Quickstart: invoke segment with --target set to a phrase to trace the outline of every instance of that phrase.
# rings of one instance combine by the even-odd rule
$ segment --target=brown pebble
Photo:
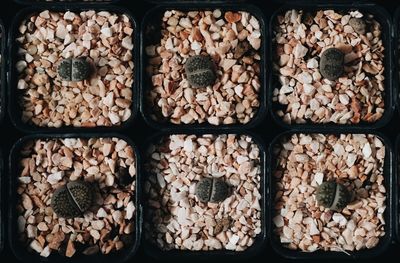
[[[239,21],[240,21],[241,17],[241,14],[239,13],[234,13],[229,11],[225,13],[225,16],[224,16],[227,21],[231,23],[235,23]]]

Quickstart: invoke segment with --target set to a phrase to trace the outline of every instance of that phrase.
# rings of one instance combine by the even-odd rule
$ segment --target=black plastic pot
[[[146,151],[151,144],[158,143],[167,136],[175,134],[191,134],[198,135],[211,134],[215,135],[224,134],[233,134],[250,136],[260,149],[261,176],[260,193],[262,197],[260,205],[262,210],[261,213],[261,225],[262,231],[256,237],[253,245],[244,251],[238,252],[226,250],[202,251],[179,250],[177,249],[166,251],[161,250],[157,245],[146,239],[146,235],[143,233],[143,245],[146,254],[158,260],[163,260],[170,261],[174,260],[178,261],[187,260],[228,260],[242,260],[256,256],[260,251],[260,250],[265,248],[265,244],[267,235],[267,214],[266,203],[268,178],[266,168],[267,170],[266,159],[266,152],[263,141],[259,137],[254,134],[237,130],[221,131],[189,131],[180,129],[180,130],[160,132],[154,135],[147,140],[144,145],[143,153],[146,153]],[[147,198],[145,193],[143,192],[142,198],[143,210],[143,218],[145,218],[147,206]],[[145,167],[142,167],[143,175],[141,180],[143,186],[148,175],[145,171]],[[143,232],[146,231],[143,226]],[[146,156],[143,156],[145,161]]]
[[[160,3],[179,3],[192,4],[205,3],[207,2],[212,4],[217,3],[231,3],[244,2],[248,0],[145,0],[145,1],[157,4]]]
[[[383,8],[375,4],[361,3],[350,3],[346,4],[336,3],[327,4],[316,1],[312,1],[304,3],[295,3],[291,1],[291,4],[284,5],[275,12],[271,18],[269,26],[269,33],[272,39],[274,36],[274,27],[278,15],[282,14],[288,10],[293,9],[313,11],[331,9],[342,11],[355,10],[359,10],[364,13],[372,14],[376,20],[380,23],[382,31],[382,39],[385,49],[384,68],[385,66],[384,74],[385,78],[384,83],[385,92],[384,96],[385,106],[385,111],[381,119],[373,123],[361,122],[357,124],[314,123],[308,121],[303,124],[298,124],[294,123],[290,124],[285,123],[282,118],[277,115],[276,111],[280,109],[284,110],[285,106],[273,101],[273,90],[279,86],[278,77],[276,73],[271,73],[268,94],[268,107],[274,120],[281,126],[287,129],[301,129],[308,130],[316,128],[327,131],[333,129],[375,129],[385,126],[390,120],[393,113],[395,101],[393,97],[395,87],[392,79],[393,73],[393,59],[392,36],[392,20],[390,14]],[[270,53],[269,60],[269,65],[273,65],[274,57],[274,43],[270,41],[269,49]]]
[[[5,108],[6,102],[5,93],[6,85],[7,81],[6,83],[5,67],[7,59],[5,55],[6,44],[6,40],[7,36],[3,21],[0,18],[0,37],[1,35],[0,44],[0,57],[1,55],[0,64],[0,124],[1,124],[4,118],[6,107]]]
[[[393,169],[394,167],[393,186],[396,190],[397,188],[396,195],[397,196],[394,196],[394,226],[395,236],[398,243],[400,243],[400,214],[399,216],[400,210],[400,193],[399,195],[400,181],[399,177],[400,169],[400,135],[396,138],[394,154],[395,155]]]
[[[348,3],[348,0],[303,0],[300,2],[307,4],[316,4],[337,3]],[[293,0],[271,0],[274,2],[278,4],[292,4],[297,2],[299,1]],[[361,0],[356,2],[358,3],[356,4],[362,3],[369,2],[365,0]]]
[[[322,132],[318,129],[314,129],[306,132],[303,130],[295,130],[284,132],[276,137],[270,144],[268,155],[268,162],[271,166],[269,175],[271,182],[270,182],[268,191],[270,195],[269,199],[271,203],[267,204],[269,215],[269,235],[271,238],[271,246],[281,256],[289,259],[314,260],[342,259],[366,259],[380,255],[387,250],[392,241],[394,233],[394,220],[395,214],[394,210],[395,204],[394,199],[397,195],[397,188],[392,187],[394,183],[393,168],[393,151],[391,142],[387,137],[380,133],[376,132],[361,132],[357,130],[337,131]],[[275,213],[274,206],[275,193],[276,193],[275,187],[276,181],[273,174],[277,165],[276,157],[274,154],[274,150],[277,145],[280,145],[281,139],[290,137],[291,135],[300,133],[307,134],[332,134],[336,135],[345,134],[372,134],[378,136],[382,141],[385,146],[384,175],[385,178],[384,183],[386,190],[386,210],[384,214],[385,226],[385,236],[381,237],[377,246],[373,248],[350,252],[349,250],[347,254],[341,252],[327,251],[303,252],[299,250],[292,250],[283,246],[280,241],[278,236],[273,233],[274,226],[273,219]]]
[[[9,222],[8,230],[9,238],[8,242],[11,249],[16,258],[23,262],[72,262],[77,263],[96,262],[100,263],[117,262],[126,262],[134,256],[140,244],[142,225],[142,207],[140,201],[141,192],[140,175],[140,156],[138,150],[130,138],[117,134],[109,133],[101,135],[88,133],[86,134],[46,134],[28,135],[18,140],[11,149],[9,161],[9,194],[8,198],[9,206],[8,216]],[[82,138],[86,139],[95,138],[111,138],[115,137],[126,141],[134,150],[136,158],[136,183],[135,204],[136,210],[135,219],[135,232],[131,235],[134,235],[134,243],[118,252],[116,252],[106,255],[100,253],[88,256],[75,254],[72,258],[68,258],[57,253],[52,253],[48,258],[44,258],[35,252],[29,253],[26,246],[19,241],[16,209],[18,197],[17,192],[18,183],[17,181],[19,169],[20,152],[26,143],[33,140],[42,139],[51,139]]]
[[[166,4],[155,7],[146,13],[142,23],[140,40],[141,42],[141,56],[140,67],[142,84],[140,98],[140,111],[146,123],[150,126],[158,130],[175,129],[208,129],[212,130],[229,129],[251,128],[257,125],[264,120],[267,112],[266,100],[267,96],[267,74],[264,66],[267,62],[266,49],[268,38],[267,30],[266,29],[267,25],[265,21],[263,13],[256,7],[248,4],[230,3],[219,4],[209,3],[194,3],[190,5],[182,3]],[[145,47],[150,43],[155,42],[148,39],[160,36],[160,28],[164,11],[169,10],[194,11],[203,10],[213,10],[220,9],[223,11],[245,11],[250,13],[257,18],[260,24],[260,30],[262,35],[262,42],[260,50],[260,78],[261,86],[259,96],[260,106],[255,116],[247,124],[213,125],[207,123],[181,124],[173,124],[167,120],[161,121],[152,119],[149,113],[152,111],[151,107],[148,105],[146,97],[152,86],[151,77],[147,76],[146,69],[148,58],[145,51]]]
[[[87,1],[79,0],[34,0],[13,0],[17,3],[25,5],[35,5],[39,3],[42,4],[48,4],[52,5],[57,4],[75,3],[79,3],[98,4],[103,4],[116,3],[120,1],[121,0],[85,0]]]
[[[15,65],[18,60],[18,53],[19,44],[14,40],[19,33],[18,28],[22,21],[33,14],[38,13],[45,10],[65,12],[67,11],[78,12],[90,10],[101,11],[108,11],[126,15],[132,22],[134,29],[133,39],[134,45],[134,49],[132,53],[135,65],[139,63],[139,27],[137,21],[127,9],[121,7],[110,5],[71,4],[55,5],[50,6],[41,4],[34,7],[27,7],[18,12],[12,22],[8,38],[9,54],[8,90],[9,103],[8,107],[10,119],[15,127],[20,130],[27,133],[35,133],[39,132],[44,133],[50,132],[55,133],[59,133],[92,132],[109,132],[122,131],[131,126],[138,114],[138,109],[139,97],[138,92],[140,80],[139,79],[140,73],[138,69],[140,66],[135,66],[134,73],[134,82],[132,87],[133,95],[131,109],[131,117],[120,125],[116,126],[87,128],[82,127],[64,126],[59,128],[47,127],[41,127],[31,124],[22,122],[21,118],[22,112],[18,102],[21,92],[17,89],[18,75]]]
[[[394,95],[393,95],[395,103],[397,109],[398,117],[400,117],[400,110],[399,106],[400,94],[399,95],[400,89],[400,63],[400,38],[399,40],[400,34],[400,7],[399,7],[395,10],[393,20],[393,37],[394,35],[393,43],[394,57],[393,62],[394,66],[393,79],[394,82],[393,85],[395,89]]]
[[[4,212],[4,208],[3,193],[3,186],[2,182],[5,180],[3,180],[4,172],[4,168],[3,155],[1,149],[0,151],[0,254],[2,253],[4,246],[4,217],[3,217],[5,210]]]

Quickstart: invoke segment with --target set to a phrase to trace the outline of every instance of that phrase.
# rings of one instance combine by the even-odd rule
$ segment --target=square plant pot
[[[266,175],[265,154],[263,143],[253,134],[238,132],[225,133],[221,132],[191,132],[180,131],[176,132],[160,133],[149,139],[146,144],[146,161],[142,168],[145,173],[142,179],[143,187],[144,225],[144,250],[148,255],[158,259],[197,259],[201,260],[220,259],[243,259],[253,257],[264,248],[266,236]],[[212,179],[214,192],[205,197],[201,195],[200,184]],[[224,163],[223,158],[235,158],[238,157],[243,166],[238,165],[236,161],[232,164]],[[253,165],[250,172],[246,172],[246,165]],[[203,151],[208,148],[211,152],[205,155]],[[229,190],[223,193],[224,184]],[[215,171],[216,166],[220,166],[219,172]],[[186,154],[191,156],[185,162]],[[185,231],[192,232],[189,237]],[[227,153],[221,155],[219,151]],[[172,226],[178,229],[171,230]],[[207,189],[202,192],[207,194]],[[185,143],[181,146],[180,141]],[[180,163],[179,157],[183,158]],[[234,208],[229,208],[234,204]]]
[[[267,71],[264,66],[266,62],[266,43],[267,37],[266,24],[262,12],[254,6],[250,5],[227,3],[223,4],[197,3],[189,6],[183,3],[161,5],[152,9],[145,15],[141,30],[141,67],[143,86],[141,90],[141,112],[146,122],[151,126],[157,129],[177,128],[184,129],[211,129],[248,128],[256,126],[266,117],[266,79]],[[211,20],[209,28],[200,20],[200,16],[204,16],[206,20]],[[226,38],[218,32],[230,32]],[[239,30],[238,35],[233,31]],[[195,17],[194,12],[199,12]]]
[[[1,206],[0,213],[0,253],[4,252],[3,251],[4,245],[4,212],[3,198],[1,198],[3,195],[3,188],[1,183],[0,190],[0,202]],[[0,149],[0,183],[2,182],[4,174],[4,164],[2,151]]]
[[[5,71],[6,59],[5,55],[6,41],[7,36],[4,25],[3,21],[0,18],[0,69],[0,125],[3,121],[6,109],[5,105],[6,105],[5,91],[6,89],[6,78]]]
[[[116,3],[120,1],[121,0],[13,0],[16,2],[20,4],[27,5],[43,4],[54,5],[62,5],[68,3],[78,3],[97,4],[103,4]]]
[[[22,262],[45,262],[49,261],[66,262],[86,262],[90,260],[98,262],[125,262],[134,256],[140,243],[141,229],[141,208],[139,200],[140,192],[140,157],[135,146],[129,138],[114,134],[97,135],[93,134],[43,135],[39,134],[25,137],[16,142],[11,151],[10,157],[9,228],[9,244],[14,255]]]
[[[395,148],[394,153],[395,153],[394,172],[394,177],[393,175],[394,181],[394,188],[399,190],[400,181],[398,177],[400,170],[399,164],[400,156],[400,136],[397,136],[395,144]],[[394,209],[395,213],[394,220],[395,236],[398,243],[400,240],[400,218],[399,214],[400,210],[399,204],[400,205],[399,195],[398,190],[396,192],[397,196],[394,197]]]
[[[9,77],[9,112],[11,120],[16,127],[25,132],[54,132],[101,131],[106,132],[123,130],[130,126],[137,115],[139,75],[137,68],[139,50],[138,41],[138,27],[136,21],[129,11],[123,8],[110,5],[73,4],[49,7],[45,5],[25,8],[18,13],[13,21],[9,35],[10,72]],[[42,39],[42,34],[46,34],[46,40]],[[46,46],[54,48],[45,50]],[[58,21],[51,24],[52,19]]]
[[[285,258],[306,260],[339,258],[343,259],[358,258],[367,258],[379,255],[385,251],[392,241],[394,213],[393,199],[396,194],[397,190],[393,188],[392,161],[393,155],[390,141],[381,134],[376,133],[342,132],[320,132],[315,130],[307,132],[286,132],[276,137],[271,144],[269,154],[271,167],[270,202],[270,225],[271,245],[276,252]],[[330,192],[322,189],[321,185],[327,183],[337,182],[338,194],[328,196]],[[341,197],[331,202],[332,197]],[[323,204],[325,196],[327,201]]]
[[[400,72],[399,74],[400,66],[399,62],[400,55],[399,57],[400,51],[400,43],[399,39],[400,33],[399,31],[400,27],[399,22],[400,24],[400,7],[399,7],[395,10],[393,18],[393,24],[394,38],[393,45],[394,55],[393,62],[394,66],[393,81],[394,92],[393,94],[398,116],[397,115],[398,118],[400,114],[399,107],[399,99],[400,97],[399,92],[399,88]]]
[[[317,128],[327,130],[334,128],[350,128],[355,129],[383,127],[390,121],[394,106],[394,90],[392,77],[393,55],[391,35],[392,27],[390,16],[385,9],[377,5],[365,4],[302,4],[286,4],[276,11],[270,20],[269,31],[271,38],[269,64],[274,66],[273,74],[270,79],[268,105],[273,118],[278,124],[286,128],[303,129]],[[339,55],[335,61],[335,72],[324,69],[327,59],[320,59],[330,57],[324,52],[332,47],[336,48],[334,53]],[[357,28],[358,23],[366,26],[356,32],[350,24],[350,18],[354,18],[351,23]],[[365,52],[366,42],[374,47],[373,52]],[[321,10],[333,10],[337,13],[315,13]],[[289,32],[283,30],[285,27],[297,29]],[[355,20],[363,13],[363,22]],[[279,22],[282,30],[276,29]],[[368,15],[373,15],[373,18],[364,18]],[[301,41],[296,44],[296,37]],[[289,13],[292,9],[298,11]],[[289,19],[293,14],[293,21]],[[332,59],[327,63],[333,63]],[[296,21],[303,19],[300,23]],[[358,64],[360,69],[356,70]]]

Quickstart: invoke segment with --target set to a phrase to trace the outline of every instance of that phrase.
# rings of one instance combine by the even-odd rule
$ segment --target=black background
[[[5,169],[1,176],[1,184],[2,188],[1,203],[3,230],[3,238],[4,246],[3,251],[0,256],[0,262],[18,262],[11,252],[8,245],[7,230],[7,210],[8,182],[7,178],[8,168],[8,160],[10,149],[15,142],[24,135],[11,124],[7,110],[5,117],[0,125],[0,146],[3,156]],[[128,136],[138,145],[156,131],[145,124],[142,117],[140,115],[128,129],[121,133]],[[257,127],[251,130],[260,136],[268,146],[275,136],[284,131],[281,127],[275,124],[269,112],[264,121]],[[143,0],[123,0],[115,4],[128,8],[137,19],[140,26],[140,22],[147,10],[156,5],[148,3]],[[1,0],[0,14],[7,32],[12,20],[16,13],[25,6],[14,3],[12,0]],[[291,262],[294,260],[287,260],[276,254],[271,247],[268,240],[264,249],[250,261],[255,262],[263,262],[267,261],[276,262]],[[398,134],[400,133],[400,117],[397,111],[395,111],[391,121],[386,127],[378,130],[388,136],[394,146]],[[388,250],[377,258],[362,259],[363,262],[376,262],[377,260],[390,261],[394,261],[396,257],[400,256],[400,246],[397,244],[392,244]],[[268,0],[249,0],[248,2],[258,6],[265,14],[268,20],[270,16],[280,5]],[[142,262],[157,262],[146,254],[142,245],[137,254],[131,261]],[[394,12],[400,4],[393,0],[391,1],[374,1],[386,8],[393,18]],[[299,2],[314,2],[304,0]],[[7,53],[3,59],[7,60]],[[6,85],[1,89],[8,89]],[[353,2],[351,1],[341,1],[344,2]],[[268,71],[269,65],[266,66]]]

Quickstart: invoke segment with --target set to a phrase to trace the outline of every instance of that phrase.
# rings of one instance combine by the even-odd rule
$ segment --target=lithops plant
[[[83,58],[67,58],[62,61],[59,65],[57,70],[59,75],[63,80],[68,81],[72,81],[76,82],[78,81],[82,81],[88,78],[90,74],[90,64]]]
[[[349,192],[345,186],[339,183],[332,181],[328,181],[322,183],[316,190],[316,196],[317,204],[334,211],[340,211],[347,206],[347,205],[351,200],[351,196]]]
[[[93,190],[89,184],[85,182],[79,181],[74,181],[66,184],[57,189],[53,194],[51,202],[51,206],[56,214],[60,217],[65,218],[72,218],[80,216],[86,211],[90,208],[93,202]]]
[[[364,35],[366,32],[366,25],[365,21],[361,18],[354,18],[354,17],[349,20],[349,24],[353,29],[356,33]]]
[[[324,51],[321,55],[320,62],[320,72],[323,77],[328,79],[332,81],[337,79],[338,78],[343,74],[344,70],[344,55],[342,51],[336,48],[329,48]]]
[[[213,62],[209,56],[201,55],[194,55],[196,56],[189,57],[186,62],[184,66],[185,71],[189,84],[193,87],[197,88],[206,87],[214,84],[216,77],[214,70],[214,66]]]
[[[209,202],[216,203],[221,202],[227,198],[229,194],[229,188],[226,182],[221,179],[217,178],[202,178],[196,185],[195,189],[195,193],[198,199],[203,202]]]

